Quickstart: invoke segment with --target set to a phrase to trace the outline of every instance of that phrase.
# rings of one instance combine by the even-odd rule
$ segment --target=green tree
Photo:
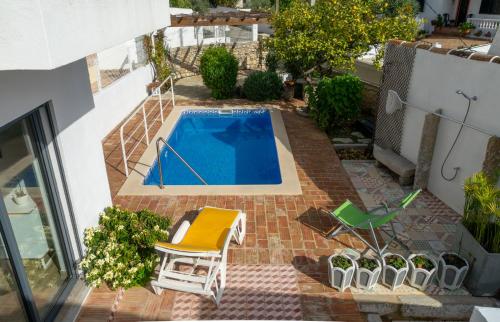
[[[294,77],[298,77],[305,71],[325,63],[332,69],[340,71],[354,70],[355,60],[370,50],[371,46],[376,46],[379,50],[375,61],[376,65],[383,56],[383,46],[389,39],[413,40],[417,34],[418,24],[415,18],[413,6],[409,2],[396,8],[393,14],[388,14],[389,3],[383,0],[319,0],[312,6],[301,0],[293,0],[288,8],[272,16],[271,21],[275,34],[266,44],[274,50],[278,59],[282,60]]]
[[[170,3],[170,7],[177,8],[188,8],[193,9],[194,12],[201,13],[206,13],[208,12],[211,5],[210,4],[208,0],[172,0]]]
[[[192,8],[192,5],[190,1],[188,0],[170,0],[170,7],[175,8]]]

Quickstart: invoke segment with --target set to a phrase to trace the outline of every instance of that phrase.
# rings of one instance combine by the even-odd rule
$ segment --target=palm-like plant
[[[480,244],[489,252],[500,253],[500,189],[495,186],[496,180],[489,178],[483,173],[479,172],[466,180],[464,186],[465,196],[464,217],[462,222]]]

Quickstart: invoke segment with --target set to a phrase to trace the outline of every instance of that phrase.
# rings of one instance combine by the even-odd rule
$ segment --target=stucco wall
[[[437,13],[442,15],[446,13],[450,15],[450,19],[454,19],[456,10],[456,2],[449,0],[426,0],[426,3],[424,7],[424,11],[418,14],[418,17],[426,20],[423,25],[423,29],[429,32],[432,31],[431,20],[437,19]]]
[[[142,102],[147,96],[146,85],[152,81],[153,75],[150,65],[148,65],[135,70],[119,79],[95,94],[94,99],[95,105],[94,116],[96,120],[95,127],[101,140]]]
[[[455,93],[460,89],[471,96],[478,95],[478,101],[472,103],[469,115],[466,122],[500,136],[500,95],[498,89],[500,82],[500,65],[478,61],[468,60],[455,56],[432,53],[418,48],[415,59],[414,66],[407,99],[410,104],[430,110],[442,109],[444,115],[458,119],[463,119],[467,106],[467,100],[462,96]],[[445,167],[445,175],[449,176],[453,175],[453,167],[457,166],[461,168],[455,181],[448,182],[441,177],[440,170],[445,157],[452,144],[459,129],[458,124],[442,119],[439,126],[430,175],[428,189],[447,204],[457,211],[462,212],[464,200],[463,193],[463,185],[465,178],[482,169],[488,136],[468,128],[464,129]],[[401,154],[412,162],[416,163],[424,117],[423,112],[410,108],[406,108],[401,150]]]
[[[79,232],[81,237],[84,228],[96,224],[100,212],[107,206],[111,204],[111,199],[105,166],[100,133],[95,128],[101,124],[109,121],[105,119],[96,119],[93,99],[90,88],[86,63],[83,59],[51,71],[0,71],[0,127],[27,113],[46,102],[50,102],[53,119],[56,130],[56,140],[61,153],[62,165],[66,176],[67,184]],[[72,222],[67,218],[68,223]]]
[[[169,0],[50,0],[46,1],[32,0],[1,0],[0,5],[0,70],[31,69],[52,69],[119,44],[133,38],[170,25]]]
[[[495,19],[499,19],[500,17],[500,15],[482,14],[479,13],[482,0],[471,0],[469,4],[468,10],[468,14],[473,14],[473,17],[479,18],[490,19],[490,18]]]

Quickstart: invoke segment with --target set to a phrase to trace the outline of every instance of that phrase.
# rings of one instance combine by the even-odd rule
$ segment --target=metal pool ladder
[[[208,185],[208,183],[189,165],[172,147],[168,144],[164,138],[160,137],[159,137],[156,142],[157,158],[158,167],[159,171],[160,187],[162,190],[164,187],[163,182],[163,178],[161,162],[160,151],[160,144],[162,141],[164,145],[189,169],[204,185]]]

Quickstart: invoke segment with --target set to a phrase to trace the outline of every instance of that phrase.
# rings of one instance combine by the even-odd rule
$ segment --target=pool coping
[[[124,195],[139,196],[152,195],[156,196],[161,195],[264,195],[268,194],[277,195],[301,195],[302,191],[295,164],[295,162],[280,109],[276,107],[263,104],[264,105],[258,107],[236,106],[212,107],[194,106],[184,106],[174,107],[143,154],[118,192],[117,196]],[[264,108],[269,110],[275,139],[282,180],[282,184],[261,185],[165,185],[163,189],[155,185],[143,185],[144,178],[153,164],[156,158],[156,149],[155,142],[160,137],[166,137],[171,133],[183,111],[188,110],[205,109],[203,108],[212,109],[216,108],[227,109],[259,109]]]

